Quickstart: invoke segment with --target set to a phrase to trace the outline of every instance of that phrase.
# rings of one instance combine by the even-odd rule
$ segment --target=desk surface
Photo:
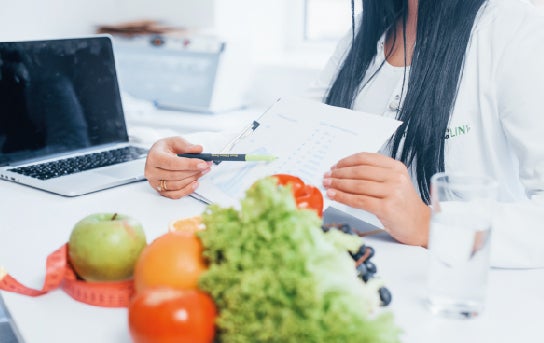
[[[404,329],[403,342],[423,343],[430,342],[544,342],[544,330],[539,326],[544,318],[544,297],[541,292],[544,285],[544,270],[491,270],[487,309],[479,319],[466,321],[438,319],[431,316],[422,304],[425,287],[427,252],[421,248],[401,245],[389,240],[369,238],[367,243],[376,249],[375,261],[380,274],[393,294],[393,302],[389,309],[395,313],[396,322]],[[112,211],[129,214],[141,221],[149,241],[165,232],[169,223],[176,219],[200,214],[204,208],[203,204],[191,198],[172,200],[159,196],[143,181],[76,198],[66,198],[5,181],[0,181],[0,264],[23,284],[40,289],[44,279],[44,266],[47,255],[67,241],[75,222],[91,213]],[[88,343],[130,343],[126,309],[108,309],[89,306],[77,302],[58,290],[37,298],[2,292],[5,303],[26,343]],[[141,143],[149,144],[161,136],[202,130],[202,125],[209,131],[238,131],[258,115],[261,111],[244,111],[214,115],[167,112],[157,112],[146,104],[125,102],[129,127]],[[202,143],[213,151],[229,140],[225,133],[210,135],[187,135],[193,143]],[[0,335],[0,342],[4,343],[4,336]],[[213,122],[217,127],[209,126]]]
[[[544,318],[544,298],[542,291],[544,284],[544,270],[491,270],[487,307],[482,316],[473,320],[450,320],[434,318],[427,312],[422,303],[424,293],[427,258],[427,251],[421,248],[402,245],[388,240],[369,238],[367,243],[376,249],[375,261],[380,275],[384,278],[394,297],[390,310],[394,312],[396,321],[404,331],[403,342],[544,342],[544,331],[541,324]],[[89,213],[107,211],[116,211],[132,215],[143,223],[149,241],[166,231],[168,223],[176,219],[199,214],[205,206],[192,198],[172,200],[158,196],[144,181],[77,198],[65,198],[0,180],[0,262],[13,275],[27,285],[40,288],[44,277],[44,262],[47,255],[67,241],[74,223]],[[76,302],[60,290],[35,298],[3,292],[4,300],[26,343],[64,342],[115,343],[129,342],[126,309],[108,309],[89,306]]]

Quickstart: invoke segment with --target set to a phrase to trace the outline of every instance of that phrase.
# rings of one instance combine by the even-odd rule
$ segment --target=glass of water
[[[491,226],[493,211],[496,204],[498,188],[497,183],[489,177],[459,174],[438,173],[431,178],[431,192],[432,212],[429,239],[429,249],[430,261],[429,266],[427,304],[432,313],[443,316],[459,318],[472,318],[480,314],[484,307],[486,286],[489,267]]]

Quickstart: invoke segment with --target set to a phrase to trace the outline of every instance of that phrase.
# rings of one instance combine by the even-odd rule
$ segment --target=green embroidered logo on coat
[[[468,133],[471,129],[470,125],[466,124],[458,126],[450,127],[449,126],[446,130],[445,139],[453,138],[454,137],[463,135],[468,134]]]

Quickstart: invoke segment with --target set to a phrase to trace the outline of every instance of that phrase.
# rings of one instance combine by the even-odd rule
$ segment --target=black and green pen
[[[261,154],[245,154],[223,153],[186,153],[182,154],[178,154],[178,156],[188,158],[195,158],[200,159],[206,161],[236,161],[259,162],[268,162],[277,159],[277,157],[271,155]]]

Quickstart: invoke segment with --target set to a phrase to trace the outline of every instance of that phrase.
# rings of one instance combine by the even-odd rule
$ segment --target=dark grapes
[[[367,248],[369,255],[367,259],[371,259],[374,256],[375,252],[374,248],[373,248],[369,246],[368,248],[367,246]]]
[[[385,287],[381,287],[379,290],[379,291],[381,306],[387,306],[391,303],[392,299],[392,295],[390,291]]]
[[[367,249],[367,248],[363,243],[356,253],[352,253],[352,256],[353,260],[357,262],[360,259],[364,256]]]
[[[371,262],[367,261],[366,263],[365,261],[366,268],[368,273],[375,274],[377,273],[377,268],[375,264]]]
[[[338,230],[342,232],[350,235],[354,235],[354,233],[351,227],[347,224],[341,224],[338,229]]]
[[[363,263],[362,263],[357,266],[356,267],[357,275],[362,278],[363,277],[367,274],[367,269],[365,264]]]
[[[362,244],[356,252],[350,252],[350,254],[355,263],[355,265],[357,276],[365,282],[374,277],[377,273],[377,266],[369,260],[374,256],[375,252],[374,248]],[[322,226],[322,230],[326,232],[332,229],[335,229],[350,235],[356,235],[353,229],[347,224],[327,224]],[[381,306],[387,306],[391,303],[392,295],[390,291],[384,287],[380,287],[379,292]]]

